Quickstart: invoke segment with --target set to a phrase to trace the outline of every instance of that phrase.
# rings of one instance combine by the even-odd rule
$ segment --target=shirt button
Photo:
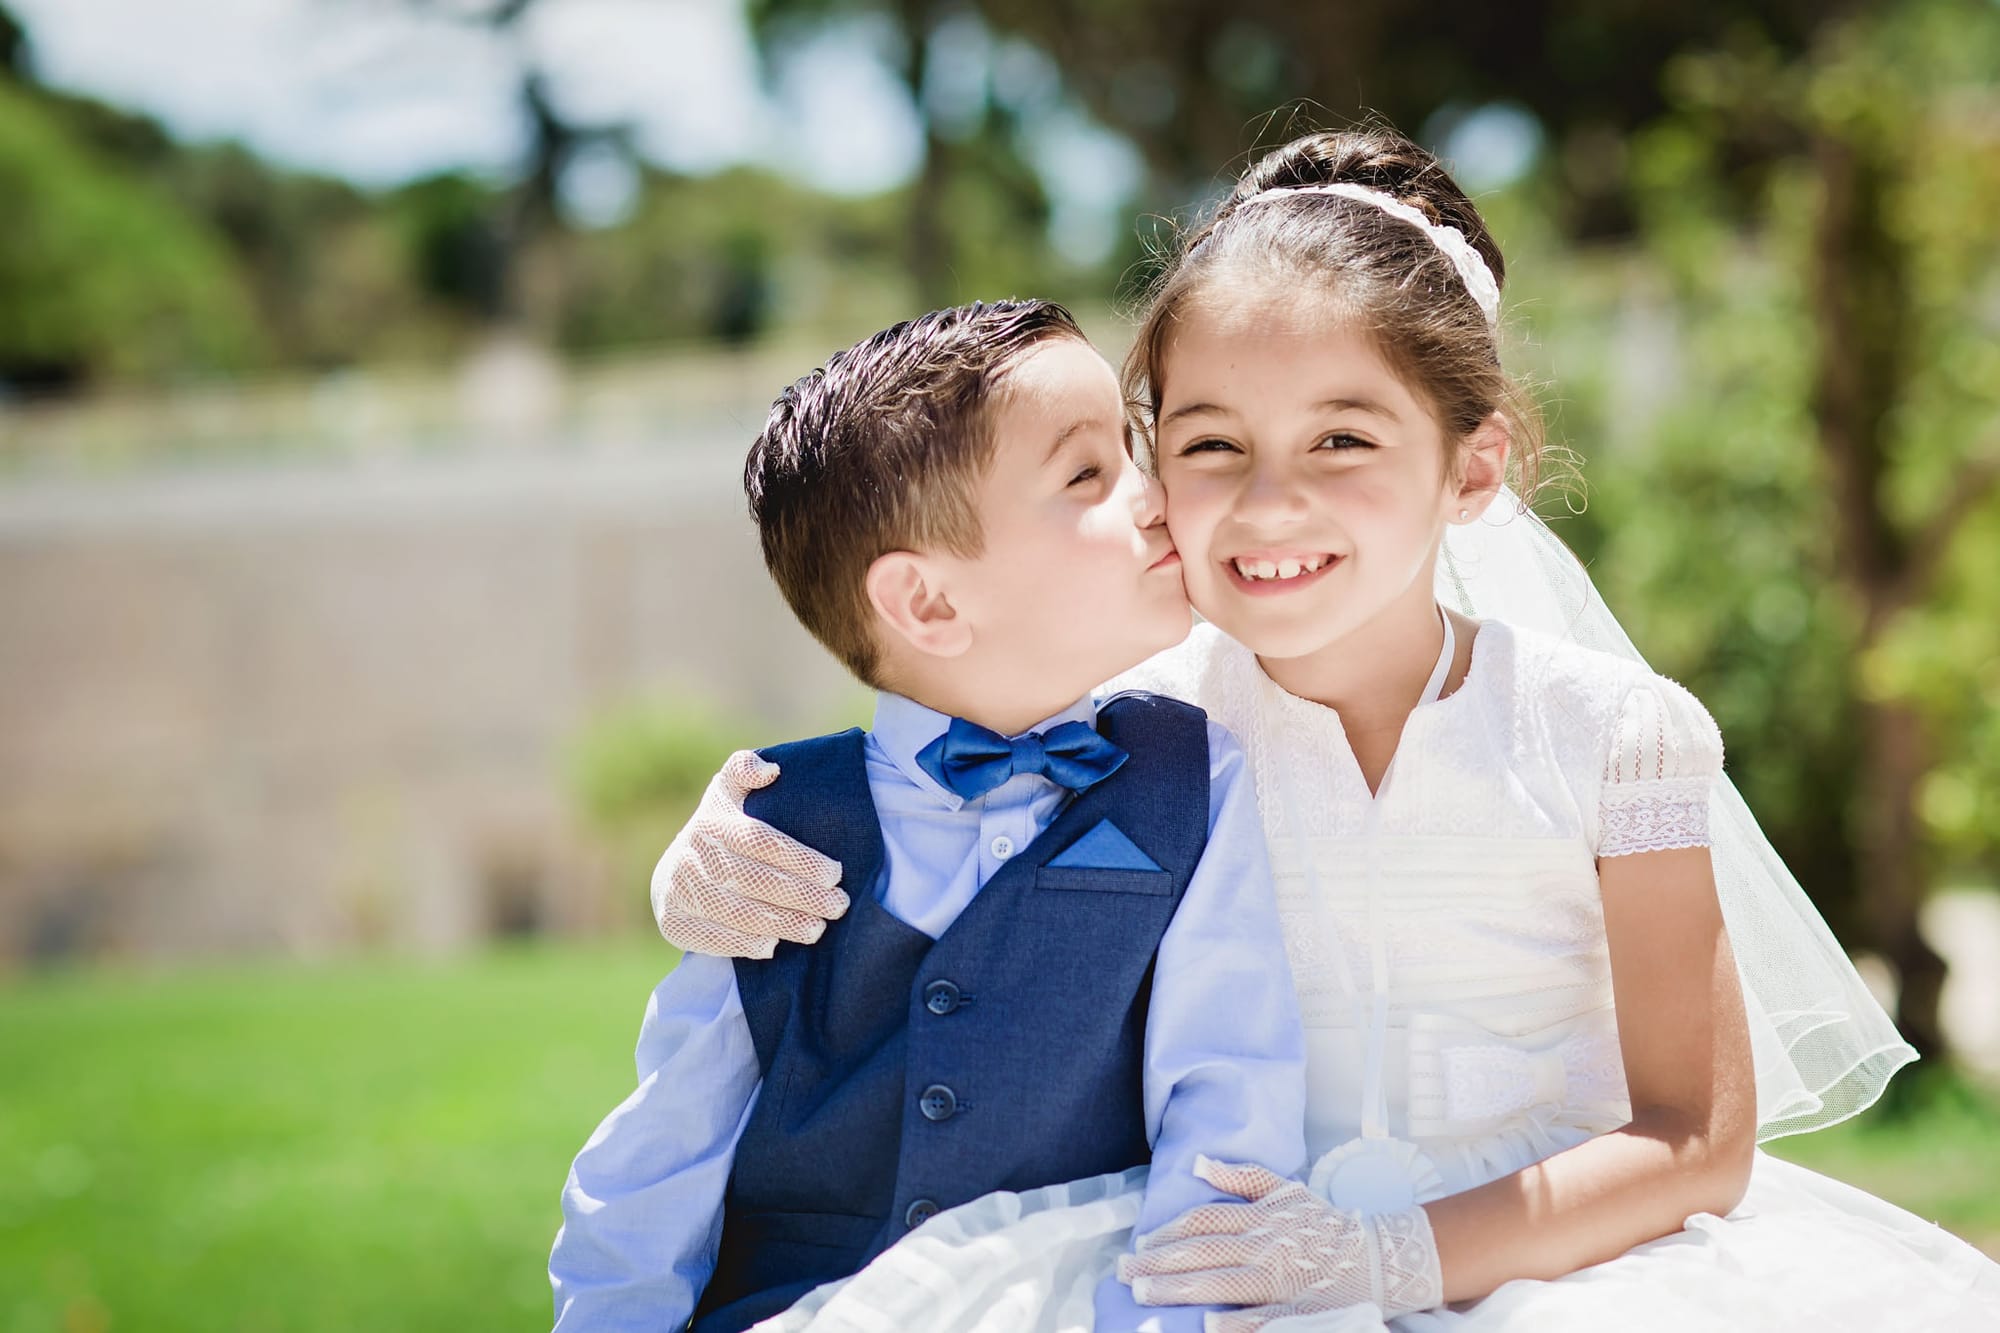
[[[1013,841],[1005,835],[995,836],[990,845],[991,854],[997,859],[1004,860],[1011,856],[1015,850]]]
[[[911,1203],[905,1215],[906,1226],[915,1229],[935,1216],[939,1210],[938,1204],[929,1198],[919,1198]]]
[[[943,1016],[954,1012],[961,1002],[962,993],[955,984],[947,980],[936,980],[925,988],[925,1007],[934,1015]]]
[[[955,1094],[949,1087],[939,1084],[930,1086],[923,1090],[919,1100],[920,1111],[926,1119],[936,1122],[947,1120],[957,1112],[958,1104]]]

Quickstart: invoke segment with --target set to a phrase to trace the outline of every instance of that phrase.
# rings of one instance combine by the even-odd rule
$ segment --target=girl
[[[1510,460],[1531,486],[1541,443],[1534,414],[1501,369],[1494,342],[1503,262],[1476,209],[1431,156],[1397,135],[1377,131],[1304,137],[1254,165],[1211,221],[1188,236],[1144,317],[1126,372],[1152,446],[1191,602],[1209,624],[1127,682],[1192,699],[1240,737],[1253,765],[1309,1041],[1308,1181],[1214,1163],[1209,1178],[1247,1201],[1198,1209],[1152,1234],[1120,1269],[1142,1303],[1238,1305],[1210,1327],[1469,1328],[2000,1328],[2000,1268],[1946,1234],[1868,1196],[1755,1152],[1757,1139],[1829,1123],[1866,1106],[1909,1055],[1721,778],[1721,739],[1697,701],[1639,664],[1575,563],[1502,485]],[[1131,1220],[1090,1190],[990,1197],[937,1219],[838,1292],[814,1294],[786,1317],[798,1325],[958,1327],[939,1302],[954,1291],[976,1327],[979,1296],[1043,1283],[1042,1323],[1062,1326],[1075,1290],[1042,1275],[1076,1271],[1079,1248],[1109,1260]],[[831,879],[816,857],[734,812],[747,767],[736,763],[655,879],[663,928],[683,946],[747,952],[813,934]]]

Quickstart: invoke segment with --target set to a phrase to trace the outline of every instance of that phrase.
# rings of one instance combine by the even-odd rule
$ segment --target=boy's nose
[[[1135,516],[1140,528],[1150,528],[1164,522],[1166,499],[1164,489],[1156,477],[1142,472]]]

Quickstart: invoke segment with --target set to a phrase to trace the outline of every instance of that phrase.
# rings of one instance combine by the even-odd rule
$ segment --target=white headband
[[[1469,294],[1485,315],[1489,326],[1497,326],[1500,292],[1490,268],[1460,230],[1452,226],[1435,223],[1417,209],[1375,189],[1356,184],[1343,182],[1267,189],[1238,202],[1238,209],[1267,200],[1306,194],[1339,196],[1368,203],[1422,231],[1452,262]]]

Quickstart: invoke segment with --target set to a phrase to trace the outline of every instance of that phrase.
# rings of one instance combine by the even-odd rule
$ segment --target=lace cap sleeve
[[[1722,770],[1723,749],[1718,727],[1701,703],[1679,684],[1650,674],[1630,688],[1615,717],[1605,764],[1598,855],[1602,857],[1710,845],[1709,808],[1714,779]]]

